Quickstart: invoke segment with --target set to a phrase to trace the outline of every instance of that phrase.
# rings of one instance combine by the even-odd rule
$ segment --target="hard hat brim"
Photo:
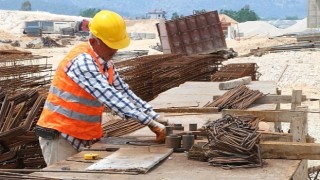
[[[125,35],[125,38],[120,41],[114,42],[110,42],[106,40],[103,40],[101,39],[104,43],[105,44],[109,47],[113,49],[122,49],[128,47],[130,43],[130,38],[127,32]]]

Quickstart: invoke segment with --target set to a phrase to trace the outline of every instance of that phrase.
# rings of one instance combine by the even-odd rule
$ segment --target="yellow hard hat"
[[[130,43],[130,39],[127,32],[126,31],[126,25],[122,17],[118,14],[114,12],[107,10],[102,10],[96,14],[90,22],[89,24],[89,28],[92,34],[101,40],[108,46],[113,49],[121,49],[127,47]]]

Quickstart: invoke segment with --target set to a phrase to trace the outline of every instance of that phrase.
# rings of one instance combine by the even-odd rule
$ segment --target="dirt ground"
[[[245,62],[253,62],[258,64],[258,70],[261,74],[260,81],[272,81],[276,82],[278,88],[282,90],[282,94],[290,95],[293,90],[302,90],[304,95],[308,98],[316,99],[320,99],[320,51],[316,49],[307,49],[299,51],[289,51],[266,54],[260,57],[253,56],[240,58],[238,57],[225,61],[223,64]],[[0,32],[0,40],[17,40],[21,41],[22,47],[17,49],[30,51],[35,55],[40,55],[49,56],[49,59],[43,59],[38,63],[48,63],[53,65],[54,71],[59,63],[68,52],[77,42],[73,41],[65,47],[59,48],[25,49],[25,44],[34,39],[21,34],[23,21],[35,19],[41,13],[32,13],[31,15],[21,14],[23,12],[9,12],[0,10],[1,27]],[[255,34],[250,36],[242,37],[237,40],[226,40],[227,48],[233,48],[239,55],[243,55],[249,53],[251,49],[280,45],[290,44],[296,42],[296,38],[290,37],[286,37],[276,38],[268,36],[262,37]],[[140,40],[132,40],[129,47],[120,51],[139,50],[149,50],[149,54],[160,54],[162,53],[149,47],[160,44],[159,38],[154,39]],[[128,32],[146,32],[157,33],[155,25],[158,21],[136,21],[127,21],[128,28]],[[314,137],[319,141],[320,120],[319,113],[313,113],[308,115],[309,123],[309,134]],[[310,110],[319,111],[319,101],[307,101],[302,105],[308,106]],[[48,19],[54,19],[58,18],[62,20],[68,18],[65,16],[59,16],[55,18],[51,15],[46,13],[40,16]],[[11,49],[12,47],[6,43],[0,43],[0,49]],[[317,161],[312,163],[316,165],[320,164]],[[257,27],[257,25],[251,25]]]

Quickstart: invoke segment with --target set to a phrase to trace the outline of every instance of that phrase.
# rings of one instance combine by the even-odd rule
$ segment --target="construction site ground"
[[[173,153],[169,158],[162,162],[145,174],[133,175],[119,173],[119,174],[96,173],[58,172],[41,172],[33,173],[32,175],[56,178],[65,179],[138,179],[154,179],[169,180],[173,179],[177,180],[194,179],[214,179],[212,180],[227,179],[252,180],[259,179],[263,180],[278,179],[291,179],[296,172],[299,166],[301,161],[297,160],[285,160],[281,159],[269,160],[271,159],[265,160],[266,165],[262,168],[248,168],[224,169],[220,167],[213,167],[208,165],[208,163],[191,160],[187,160],[185,153]],[[49,170],[56,170],[61,171],[61,168],[65,167],[69,167],[73,170],[78,171],[76,170],[82,171],[93,163],[74,162],[70,161],[64,161],[48,167],[44,169],[44,171]],[[102,158],[111,153],[109,152],[98,152]],[[83,152],[74,157],[78,159],[83,159]],[[97,153],[95,150],[91,153]],[[89,153],[90,151],[85,152]]]
[[[232,169],[209,166],[207,162],[203,162],[192,160],[188,160],[186,152],[174,152],[158,164],[156,162],[146,174],[131,175],[130,170],[121,174],[122,171],[114,171],[110,174],[106,173],[85,173],[82,171],[99,160],[87,161],[82,160],[84,153],[98,153],[102,159],[115,152],[99,151],[84,151],[74,156],[69,158],[64,161],[50,166],[44,169],[43,172],[38,172],[31,174],[33,175],[56,178],[67,179],[96,179],[100,178],[111,179],[161,179],[165,180],[174,179],[180,180],[187,179],[237,179],[241,180],[256,179],[297,179],[302,174],[300,169],[304,166],[300,160],[265,159],[262,168],[238,168]],[[178,87],[169,90],[161,94],[151,102],[155,109],[167,107],[189,107],[198,103],[199,107],[211,99],[212,95],[221,95],[227,90],[218,90],[218,82],[186,82]],[[148,148],[148,152],[154,152],[162,148],[166,145],[137,146],[128,144],[123,144],[124,141],[130,142],[137,141],[145,141],[149,142],[155,139],[155,135],[146,127],[128,135],[107,143],[103,140],[92,146],[93,149],[106,149],[110,148],[133,149],[132,156],[144,156],[143,148]],[[188,131],[188,125],[196,122],[199,128],[209,120],[215,120],[222,117],[221,113],[216,113],[160,113],[167,119],[170,124],[182,124],[184,131]],[[276,87],[274,82],[258,81],[250,84],[250,88],[260,90],[267,94],[274,94]],[[275,110],[277,104],[264,104],[260,105],[253,105],[248,109],[255,110]],[[64,167],[76,172],[48,172],[51,171],[60,171]],[[195,142],[206,142],[206,138],[200,136]],[[142,164],[147,161],[155,161],[146,159],[138,162]],[[198,95],[191,98],[183,98],[194,94]],[[122,154],[122,158],[128,157],[128,154]],[[131,172],[135,172],[138,170],[132,167]],[[131,160],[127,159],[128,163],[135,164]],[[174,133],[179,133],[179,131],[174,131]]]
[[[82,159],[82,154],[76,155],[73,161],[66,161],[47,167],[43,172],[37,172],[32,174],[49,177],[57,177],[65,179],[96,179],[100,178],[119,179],[290,179],[294,175],[299,173],[301,167],[300,160],[266,160],[266,165],[262,168],[235,169],[229,170],[210,166],[206,163],[202,162],[187,160],[185,153],[174,153],[168,158],[150,170],[147,174],[131,175],[122,174],[84,173],[73,173],[45,172],[45,170],[56,170],[67,169],[83,171],[91,163],[75,162],[74,160]],[[311,49],[289,50],[276,52],[265,54],[261,56],[247,56],[230,59],[222,63],[224,64],[233,63],[244,63],[251,62],[256,63],[259,67],[257,71],[261,73],[260,81],[272,82],[275,84],[270,86],[273,92],[277,88],[280,90],[282,95],[291,95],[293,90],[302,90],[303,94],[307,96],[308,100],[302,103],[302,106],[307,106],[309,110],[308,117],[308,134],[315,138],[315,143],[320,140],[319,130],[320,130],[319,102],[320,96],[320,78],[319,74],[320,70],[320,51],[316,48],[309,48]],[[59,63],[72,47],[80,41],[70,40],[70,44],[65,47],[53,48],[29,49],[24,48],[25,44],[35,39],[21,35],[21,25],[22,19],[19,13],[0,11],[1,18],[8,18],[1,24],[4,29],[0,31],[0,38],[4,39],[21,40],[21,47],[16,49],[31,51],[35,55],[40,55],[49,56],[49,58],[40,60],[53,65],[53,70],[56,69]],[[289,36],[276,37],[269,35],[260,36],[259,32],[264,32],[268,29],[260,22],[251,22],[246,24],[246,28],[251,29],[255,28],[255,34],[252,35],[226,41],[228,48],[233,48],[241,56],[247,54],[253,49],[296,43],[296,38]],[[221,114],[194,115],[166,114],[167,117],[176,123],[181,123],[181,118],[185,118],[184,122],[185,127],[189,122],[199,121],[198,127],[209,119],[216,119],[221,117]],[[120,51],[144,50],[148,50],[148,54],[163,54],[159,51],[155,50],[150,47],[160,43],[159,37],[155,39],[139,40],[132,40],[129,47]],[[152,32],[156,33],[155,21],[148,22],[144,20],[132,22],[128,22],[128,32]],[[144,128],[130,135],[141,138],[141,136],[153,139],[154,135],[148,128]],[[11,49],[12,47],[6,43],[0,43],[0,49]],[[308,166],[315,166],[320,165],[319,161],[309,161]],[[27,21],[35,18],[33,15],[41,13],[34,13],[30,16],[23,14]],[[290,109],[290,104],[282,104],[280,109]],[[107,156],[111,152],[101,152],[101,157]],[[196,102],[189,102],[188,106],[193,106]],[[267,90],[263,86],[260,91]],[[195,92],[193,98],[199,93]],[[45,15],[41,16],[46,19]]]

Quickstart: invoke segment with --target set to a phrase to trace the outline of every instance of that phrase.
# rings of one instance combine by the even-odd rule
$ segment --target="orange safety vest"
[[[96,98],[87,92],[77,84],[65,73],[65,69],[69,63],[69,62],[82,53],[86,53],[91,55],[98,65],[101,73],[104,73],[103,67],[98,60],[95,54],[88,43],[81,43],[81,44],[72,49],[68,55],[61,62],[55,74],[41,115],[37,123],[37,125],[47,128],[51,128],[74,137],[84,140],[89,140],[101,138],[103,134],[101,124],[101,120],[104,107]],[[109,76],[108,80],[110,84],[112,84],[113,76],[113,71],[108,70]]]

